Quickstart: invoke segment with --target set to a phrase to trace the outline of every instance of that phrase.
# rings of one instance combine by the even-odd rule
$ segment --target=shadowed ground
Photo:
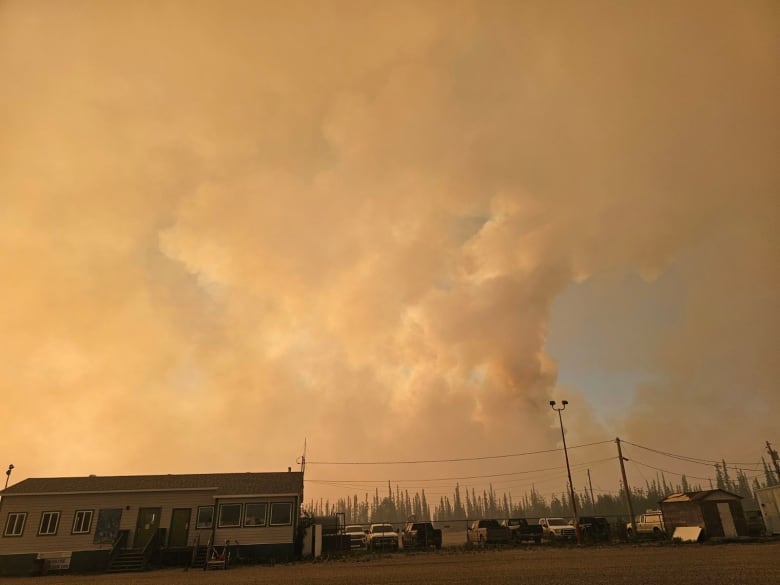
[[[780,541],[763,543],[686,545],[627,545],[596,547],[532,547],[495,550],[443,549],[437,552],[401,553],[378,555],[363,554],[334,560],[295,563],[286,565],[233,567],[226,571],[213,571],[170,569],[131,574],[107,575],[50,575],[34,578],[0,578],[0,584],[83,585],[192,585],[205,584],[248,585],[301,585],[305,584],[358,585],[374,584],[439,585],[488,583],[492,585],[513,584],[556,585],[579,583],[591,585],[686,584],[731,585],[780,583]]]

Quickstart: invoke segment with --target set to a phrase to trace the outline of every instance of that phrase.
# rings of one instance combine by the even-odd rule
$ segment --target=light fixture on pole
[[[561,408],[556,408],[556,401],[552,400],[549,403],[552,409],[558,413],[562,437],[569,484],[571,505],[574,518],[576,538],[578,544],[581,544],[582,540],[575,494],[571,474],[563,425],[561,412],[566,408],[568,401],[564,400],[563,399]]]
[[[10,476],[14,468],[14,464],[10,464],[6,472],[6,476],[5,487],[4,489],[8,487],[8,482],[10,478]]]

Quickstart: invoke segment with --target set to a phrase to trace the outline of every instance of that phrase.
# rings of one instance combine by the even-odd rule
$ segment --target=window
[[[270,525],[274,526],[279,525],[290,525],[292,522],[292,503],[272,503],[271,506]]]
[[[76,511],[72,530],[72,534],[86,534],[90,532],[93,513],[93,510],[83,510],[79,511]]]
[[[8,516],[4,532],[4,536],[21,536],[23,532],[27,513],[23,512],[18,512],[16,513],[9,513]]]
[[[245,503],[244,526],[265,526],[266,524],[267,503]]]
[[[205,528],[211,528],[213,523],[214,511],[214,506],[203,506],[198,508],[198,512],[196,524],[196,528],[200,529]]]
[[[42,512],[41,521],[38,533],[40,535],[55,535],[57,532],[60,514],[59,512]]]
[[[219,527],[227,527],[240,526],[242,504],[221,504],[219,511]]]

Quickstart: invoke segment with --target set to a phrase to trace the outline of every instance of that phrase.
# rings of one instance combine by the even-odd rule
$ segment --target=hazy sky
[[[307,481],[307,497],[364,491],[370,480],[407,480],[401,487],[426,487],[421,479],[476,476],[460,484],[483,485],[491,474],[561,465],[561,456],[383,468],[315,463],[466,458],[558,448],[561,434],[548,400],[570,400],[565,416],[570,445],[620,438],[659,449],[710,459],[758,462],[766,439],[779,444],[778,275],[778,71],[780,6],[776,1],[632,2],[276,2],[50,1],[0,1],[0,432],[0,465],[15,464],[15,481],[31,476],[285,470],[308,444],[307,480],[354,479],[344,489]],[[614,457],[614,444],[602,452],[573,451],[574,464]],[[612,461],[595,478],[606,485],[618,481]],[[496,485],[522,491],[519,475]],[[566,489],[558,474],[548,490]]]

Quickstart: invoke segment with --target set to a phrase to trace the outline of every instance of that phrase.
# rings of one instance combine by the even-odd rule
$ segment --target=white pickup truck
[[[543,537],[549,540],[574,540],[576,537],[576,527],[562,518],[540,518],[538,522],[543,528]]]
[[[665,529],[662,512],[659,510],[647,510],[646,513],[640,515],[636,523],[636,536],[653,536],[659,538],[665,534]],[[631,523],[628,523],[626,527],[629,538],[635,536],[633,530]]]
[[[391,524],[385,523],[380,523],[376,524],[371,524],[367,536],[367,548],[370,550],[398,550],[399,546],[399,536]]]

